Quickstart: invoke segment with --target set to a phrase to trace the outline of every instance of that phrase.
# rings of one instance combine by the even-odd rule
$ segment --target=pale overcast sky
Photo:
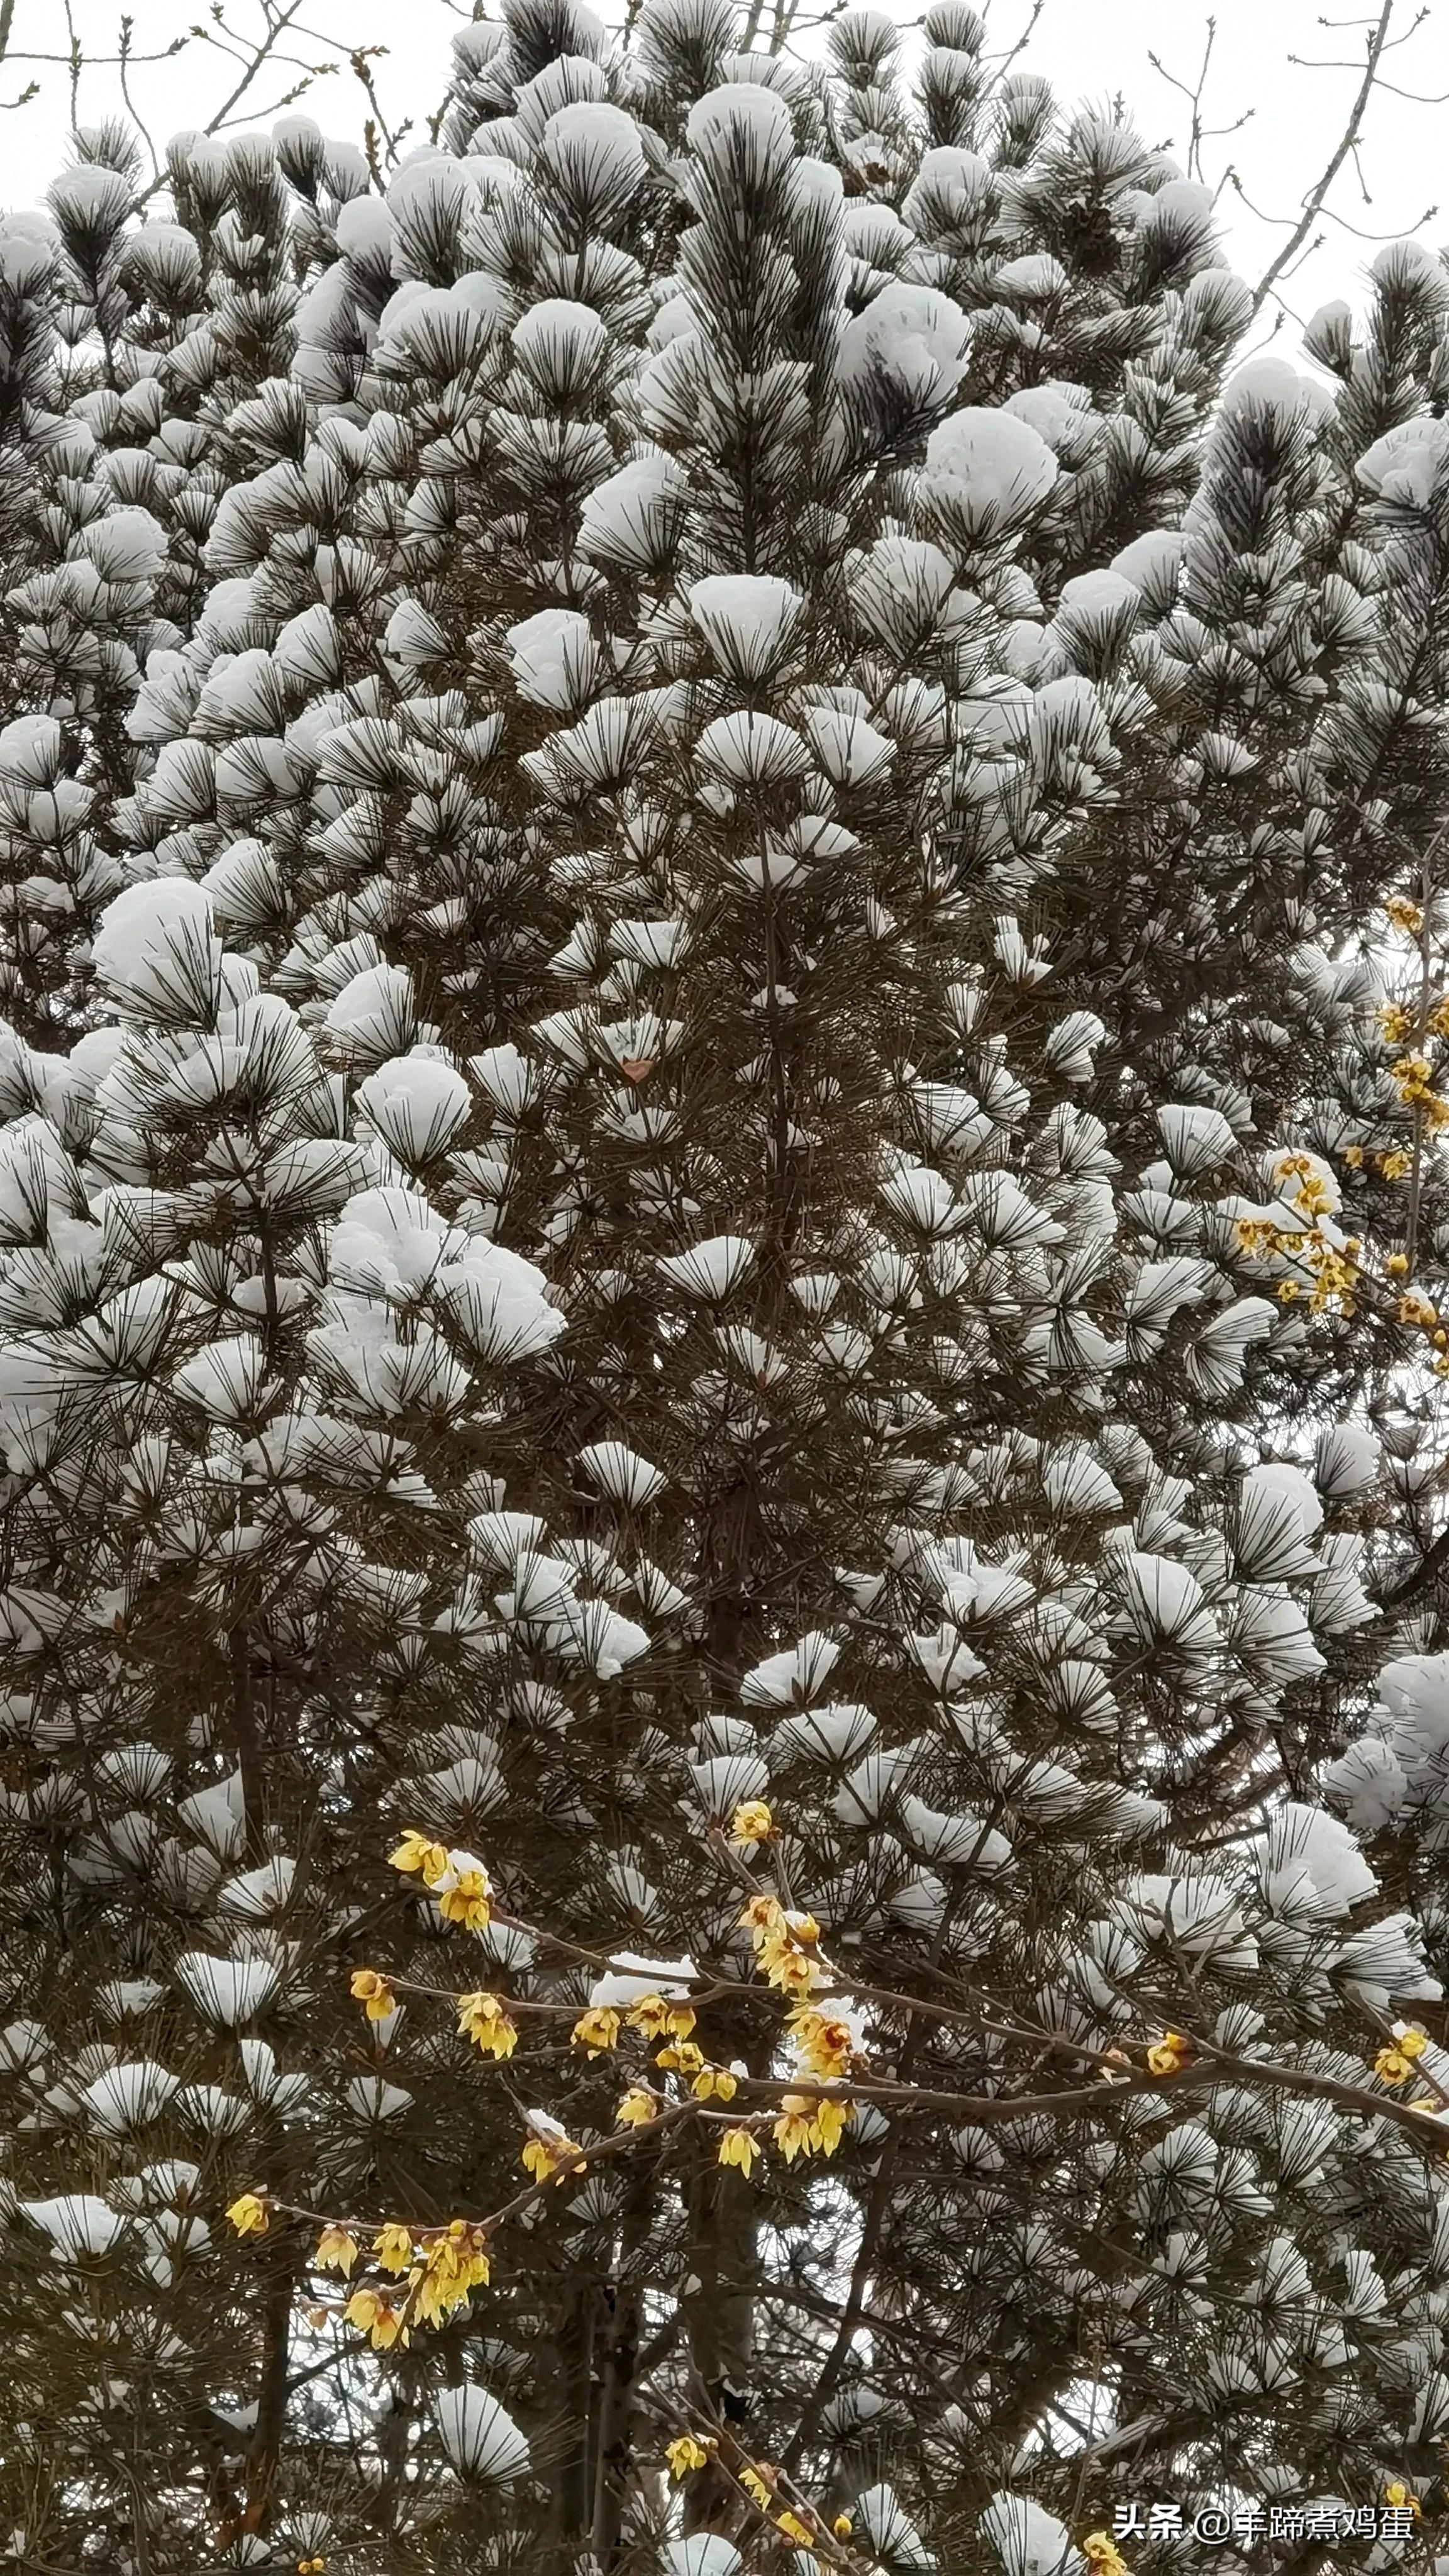
[[[1220,201],[1229,257],[1246,276],[1257,278],[1290,228],[1302,197],[1334,148],[1361,74],[1370,0],[1216,0],[1217,36],[1206,100],[1206,123],[1223,127],[1252,109],[1242,130],[1205,145],[1206,174],[1215,182],[1231,160],[1258,215],[1229,186]],[[1359,167],[1342,171],[1330,204],[1362,234],[1418,234],[1437,248],[1449,239],[1449,0],[1416,11],[1416,0],[1398,0],[1397,26],[1409,39],[1385,63],[1387,78],[1430,104],[1385,91],[1374,101]],[[1192,87],[1201,59],[1209,11],[1194,0],[1046,0],[1023,61],[1048,77],[1065,100],[1123,94],[1147,139],[1185,153],[1188,105],[1151,66],[1149,53]],[[442,94],[450,31],[459,21],[443,0],[309,0],[310,33],[293,50],[315,62],[331,37],[389,48],[377,76],[389,116],[425,119]],[[65,54],[66,0],[16,0],[10,60],[0,67],[0,99],[8,103],[31,78],[40,81],[39,97],[0,116],[0,203],[37,203],[64,155],[70,88],[64,64],[24,64],[12,58],[28,51]],[[236,75],[222,53],[192,42],[177,60],[134,68],[131,91],[159,146],[174,130],[209,119]],[[1283,290],[1299,317],[1333,295],[1356,297],[1375,244],[1330,220],[1323,243]],[[196,21],[199,0],[130,0],[136,51],[153,54]],[[356,82],[346,72],[315,83],[304,104],[331,133],[358,135],[365,110]],[[71,0],[70,17],[87,52],[114,54],[118,12],[113,0]],[[105,66],[87,74],[80,91],[83,118],[122,107],[118,72]],[[993,43],[1004,48],[1023,30],[1026,0],[996,0],[989,16]],[[250,94],[245,121],[265,124],[295,70]],[[226,16],[239,31],[259,22],[258,0],[226,0]],[[1293,56],[1337,59],[1344,69],[1295,67]],[[907,0],[901,24],[916,20],[918,0]]]

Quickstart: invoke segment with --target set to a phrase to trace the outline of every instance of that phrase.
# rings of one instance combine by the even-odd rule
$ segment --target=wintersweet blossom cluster
[[[647,2051],[645,2066],[616,2101],[615,2134],[650,2129],[670,2110],[717,2127],[717,2162],[750,2178],[769,2139],[787,2167],[803,2157],[836,2153],[855,2109],[849,2093],[800,2092],[786,2084],[773,2103],[734,2119],[726,2113],[748,2072],[742,2061],[715,2062],[697,2042],[698,2008],[673,1980],[693,1963],[659,1963],[659,1986],[651,1985],[652,1964],[621,1952],[585,2010],[571,2020],[569,2042],[589,2063],[617,2053],[631,2036]],[[739,1921],[750,1937],[757,1974],[788,2003],[780,2043],[797,2081],[841,2087],[870,2064],[864,2007],[837,1985],[814,1918],[763,1888],[750,1895]],[[340,2313],[380,2350],[407,2343],[415,2326],[437,2325],[490,2280],[489,2242],[498,2220],[459,2220],[420,2232],[390,2221],[373,2233],[370,2248],[384,2278],[359,2282]],[[390,1856],[391,1866],[439,1904],[445,1924],[480,1932],[495,1918],[496,1892],[487,1865],[473,1852],[451,1849],[410,1828]],[[587,2175],[597,2149],[540,2106],[526,2111],[519,2162],[533,2189],[570,2184]],[[495,2062],[512,2058],[519,2045],[518,2008],[498,1992],[477,1988],[454,1996],[457,2033]],[[373,2028],[390,2025],[409,1986],[374,1967],[351,1971],[348,1989]],[[361,2236],[349,2222],[328,2220],[314,2246],[313,2268],[350,2275],[359,2259]],[[730,1823],[732,1845],[757,1848],[775,1837],[776,1820],[762,1801],[739,1807]],[[265,2234],[275,2206],[264,2192],[247,2190],[232,2202],[226,2214],[239,2236]]]
[[[843,2563],[832,2544],[848,2541],[855,2530],[854,2517],[842,2511],[827,2519],[802,2499],[774,2462],[741,2456],[726,2459],[726,2471],[756,2516],[795,2548],[805,2552],[811,2566],[835,2566]],[[712,2430],[682,2432],[666,2443],[663,2455],[672,2479],[680,2482],[721,2459],[721,2442]]]

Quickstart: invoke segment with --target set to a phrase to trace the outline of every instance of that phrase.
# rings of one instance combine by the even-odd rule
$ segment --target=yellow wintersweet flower
[[[1423,2054],[1428,2045],[1428,2034],[1414,2027],[1409,2027],[1398,2032],[1377,2054],[1374,2061],[1374,2070],[1385,2083],[1396,2086],[1407,2081],[1415,2063]]]
[[[813,2153],[818,2141],[816,2122],[817,2105],[811,2098],[794,2094],[782,2096],[781,2113],[774,2124],[773,2135],[775,2143],[787,2163],[793,2163],[798,2155]]]
[[[850,2537],[854,2528],[853,2518],[847,2513],[843,2512],[836,2515],[832,2524],[832,2530],[835,2536],[842,2539]]]
[[[688,2004],[654,1994],[639,1997],[626,2014],[629,2025],[652,2041],[663,2038],[688,2039],[695,2027],[697,2016]]]
[[[415,2295],[416,2311],[425,2323],[435,2324],[466,2303],[474,2287],[487,2286],[491,2280],[491,2265],[483,2229],[467,2221],[455,2218],[444,2231],[430,2232],[423,2240],[423,2264]]]
[[[356,2263],[359,2250],[357,2241],[345,2227],[335,2224],[330,2224],[323,2229],[314,2252],[313,2261],[317,2268],[340,2271],[344,2277],[349,2276]]]
[[[1440,1099],[1433,1086],[1433,1069],[1428,1058],[1414,1053],[1401,1059],[1390,1069],[1402,1104],[1427,1111],[1432,1125],[1441,1124]]]
[[[456,2294],[450,2285],[437,2278],[424,2276],[417,2284],[413,2294],[412,2312],[421,2324],[437,2328],[462,2303],[467,2293]]]
[[[754,2465],[746,2464],[738,2471],[739,2483],[756,2504],[766,2509],[772,2504],[773,2477],[761,2473],[769,2468],[767,2462]]]
[[[792,2164],[797,2156],[815,2154],[833,2155],[854,2112],[852,2103],[831,2098],[820,2099],[794,2094],[782,2095],[781,2114],[773,2126],[774,2141],[787,2162]]]
[[[703,2052],[691,2041],[671,2042],[658,2050],[655,2062],[659,2068],[692,2077],[698,2073],[704,2064]]]
[[[1366,1158],[1362,1144],[1352,1143],[1343,1149],[1341,1158],[1346,1168],[1353,1170],[1361,1169]]]
[[[1114,2540],[1106,2531],[1099,2530],[1086,2535],[1080,2543],[1082,2554],[1086,2557],[1092,2576],[1126,2576],[1125,2564]]]
[[[784,1919],[784,1908],[779,1899],[766,1892],[751,1898],[740,1917],[741,1925],[750,1929],[757,1935],[782,1923]]]
[[[1395,895],[1386,899],[1384,907],[1387,918],[1394,927],[1409,935],[1417,935],[1423,925],[1423,916],[1420,906],[1409,898],[1401,895]]]
[[[575,2024],[571,2033],[572,2043],[587,2050],[591,2059],[617,2046],[621,2024],[620,2012],[611,2007],[589,2007]]]
[[[1428,1329],[1438,1322],[1437,1312],[1432,1302],[1419,1291],[1409,1290],[1398,1301],[1398,1318],[1401,1323],[1420,1326]]]
[[[657,2097],[641,2086],[634,2086],[621,2098],[615,2114],[615,2126],[638,2128],[647,2125],[658,2117],[660,2106]]]
[[[771,1986],[803,2001],[827,1980],[826,1964],[818,1955],[819,1927],[813,1916],[776,1907],[773,1913],[762,1918],[752,1930],[757,1965]]]
[[[676,2437],[666,2445],[664,2455],[673,2478],[680,2480],[706,2466],[713,2446],[713,2441],[702,2439],[690,2432]]]
[[[485,1929],[491,1919],[492,1884],[486,1869],[475,1861],[459,1868],[450,1857],[449,1867],[435,1889],[440,1910],[446,1920],[474,1932]]]
[[[722,2101],[730,2101],[738,2090],[738,2079],[730,2069],[706,2064],[695,2077],[691,2088],[695,2097],[703,2101],[716,2098]]]
[[[795,2545],[808,2547],[814,2536],[810,2528],[789,2508],[776,2517],[776,2528]]]
[[[474,2041],[484,2053],[500,2061],[512,2055],[517,2045],[518,2032],[501,1999],[494,1993],[478,1991],[458,1996],[458,2028],[461,2035]]]
[[[225,2214],[229,2222],[240,2236],[267,2233],[270,2221],[269,2209],[264,2199],[256,2193],[248,2192],[238,2197],[227,2209]]]
[[[1402,2509],[1406,2506],[1415,2520],[1421,2518],[1421,2507],[1419,2501],[1403,2480],[1394,2480],[1387,2484],[1384,2491],[1384,2500],[1388,2505]]]
[[[827,2156],[833,2155],[853,2113],[853,2106],[847,2101],[828,2099],[817,2102],[814,2126],[816,2146]]]
[[[446,1847],[409,1828],[399,1845],[390,1856],[390,1865],[401,1872],[420,1875],[425,1885],[432,1887],[448,1869],[448,1855]]]
[[[791,2013],[788,2024],[796,2045],[802,2067],[823,2080],[837,2079],[848,2071],[855,2053],[855,2032],[844,2018],[804,2005]]]
[[[520,2158],[523,2168],[536,2180],[542,2182],[554,2177],[566,2178],[583,2170],[582,2149],[551,2121],[546,2127],[531,2127]]]
[[[353,1972],[350,1981],[350,1992],[353,1998],[364,2003],[367,2018],[374,2023],[389,2019],[397,2008],[396,1996],[390,1983],[384,1976],[370,1969],[360,1969]]]
[[[380,2351],[387,2350],[400,2341],[406,2346],[410,2341],[409,2331],[403,2326],[398,2310],[378,2292],[364,2288],[352,2294],[344,2311],[345,2320],[368,2335],[373,2348]]]
[[[730,1839],[737,1844],[761,1844],[774,1836],[775,1826],[772,1810],[764,1800],[749,1800],[737,1807],[731,1821]]]
[[[392,2223],[384,2226],[373,2239],[372,2250],[384,2271],[396,2275],[406,2271],[412,2260],[413,2245],[411,2231],[400,2224]]]
[[[1161,2041],[1149,2047],[1146,2056],[1147,2067],[1154,2075],[1167,2076],[1179,2072],[1190,2056],[1190,2043],[1182,2034],[1168,2030]]]
[[[1378,1170],[1386,1180],[1395,1181],[1404,1177],[1412,1169],[1412,1155],[1403,1149],[1395,1149],[1375,1157]]]
[[[743,2127],[733,2127],[725,2131],[721,2139],[716,2159],[720,2165],[738,2167],[748,2180],[762,2152],[758,2139],[753,2132]]]

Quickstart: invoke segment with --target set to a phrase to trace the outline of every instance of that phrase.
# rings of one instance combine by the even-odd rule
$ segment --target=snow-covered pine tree
[[[1315,317],[1311,375],[1261,355],[1229,373],[1250,300],[1219,261],[1205,195],[1118,119],[1064,112],[1035,77],[994,73],[977,12],[939,0],[908,78],[886,12],[843,13],[818,65],[751,51],[729,0],[644,0],[625,41],[573,0],[514,0],[461,34],[441,138],[389,176],[308,124],[170,149],[170,213],[139,208],[128,136],[88,132],[49,209],[0,233],[10,588],[0,780],[5,862],[0,1424],[5,1460],[0,2518],[17,2566],[189,2576],[198,2564],[723,2576],[782,2568],[1112,2571],[1101,2529],[1122,2492],[1365,2505],[1400,2480],[1431,2502],[1449,2411],[1440,1897],[1449,1668],[1438,1644],[1444,990],[1449,278],[1411,246],[1378,256],[1366,314]]]

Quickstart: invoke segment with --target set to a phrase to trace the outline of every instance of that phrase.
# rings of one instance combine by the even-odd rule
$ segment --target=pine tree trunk
[[[741,2173],[708,2162],[698,2171],[691,2197],[690,2273],[697,2285],[684,2302],[691,2359],[713,2414],[733,2425],[742,2424],[748,2411],[752,2369],[757,2261],[754,2190]],[[727,2530],[735,2517],[737,2493],[733,2480],[713,2466],[689,2483],[685,2499],[686,2531]]]
[[[590,2516],[590,2431],[592,2366],[596,2318],[596,2294],[594,2282],[581,2277],[565,2287],[553,2340],[559,2401],[553,2420],[548,2540],[551,2562],[562,2576],[573,2566],[577,2549],[588,2536]]]
[[[630,2478],[634,2397],[642,2306],[636,2262],[647,2238],[653,2210],[653,2169],[637,2174],[625,2202],[618,2259],[612,2290],[612,2305],[600,2378],[592,2546],[602,2576],[619,2566],[623,2518]]]

